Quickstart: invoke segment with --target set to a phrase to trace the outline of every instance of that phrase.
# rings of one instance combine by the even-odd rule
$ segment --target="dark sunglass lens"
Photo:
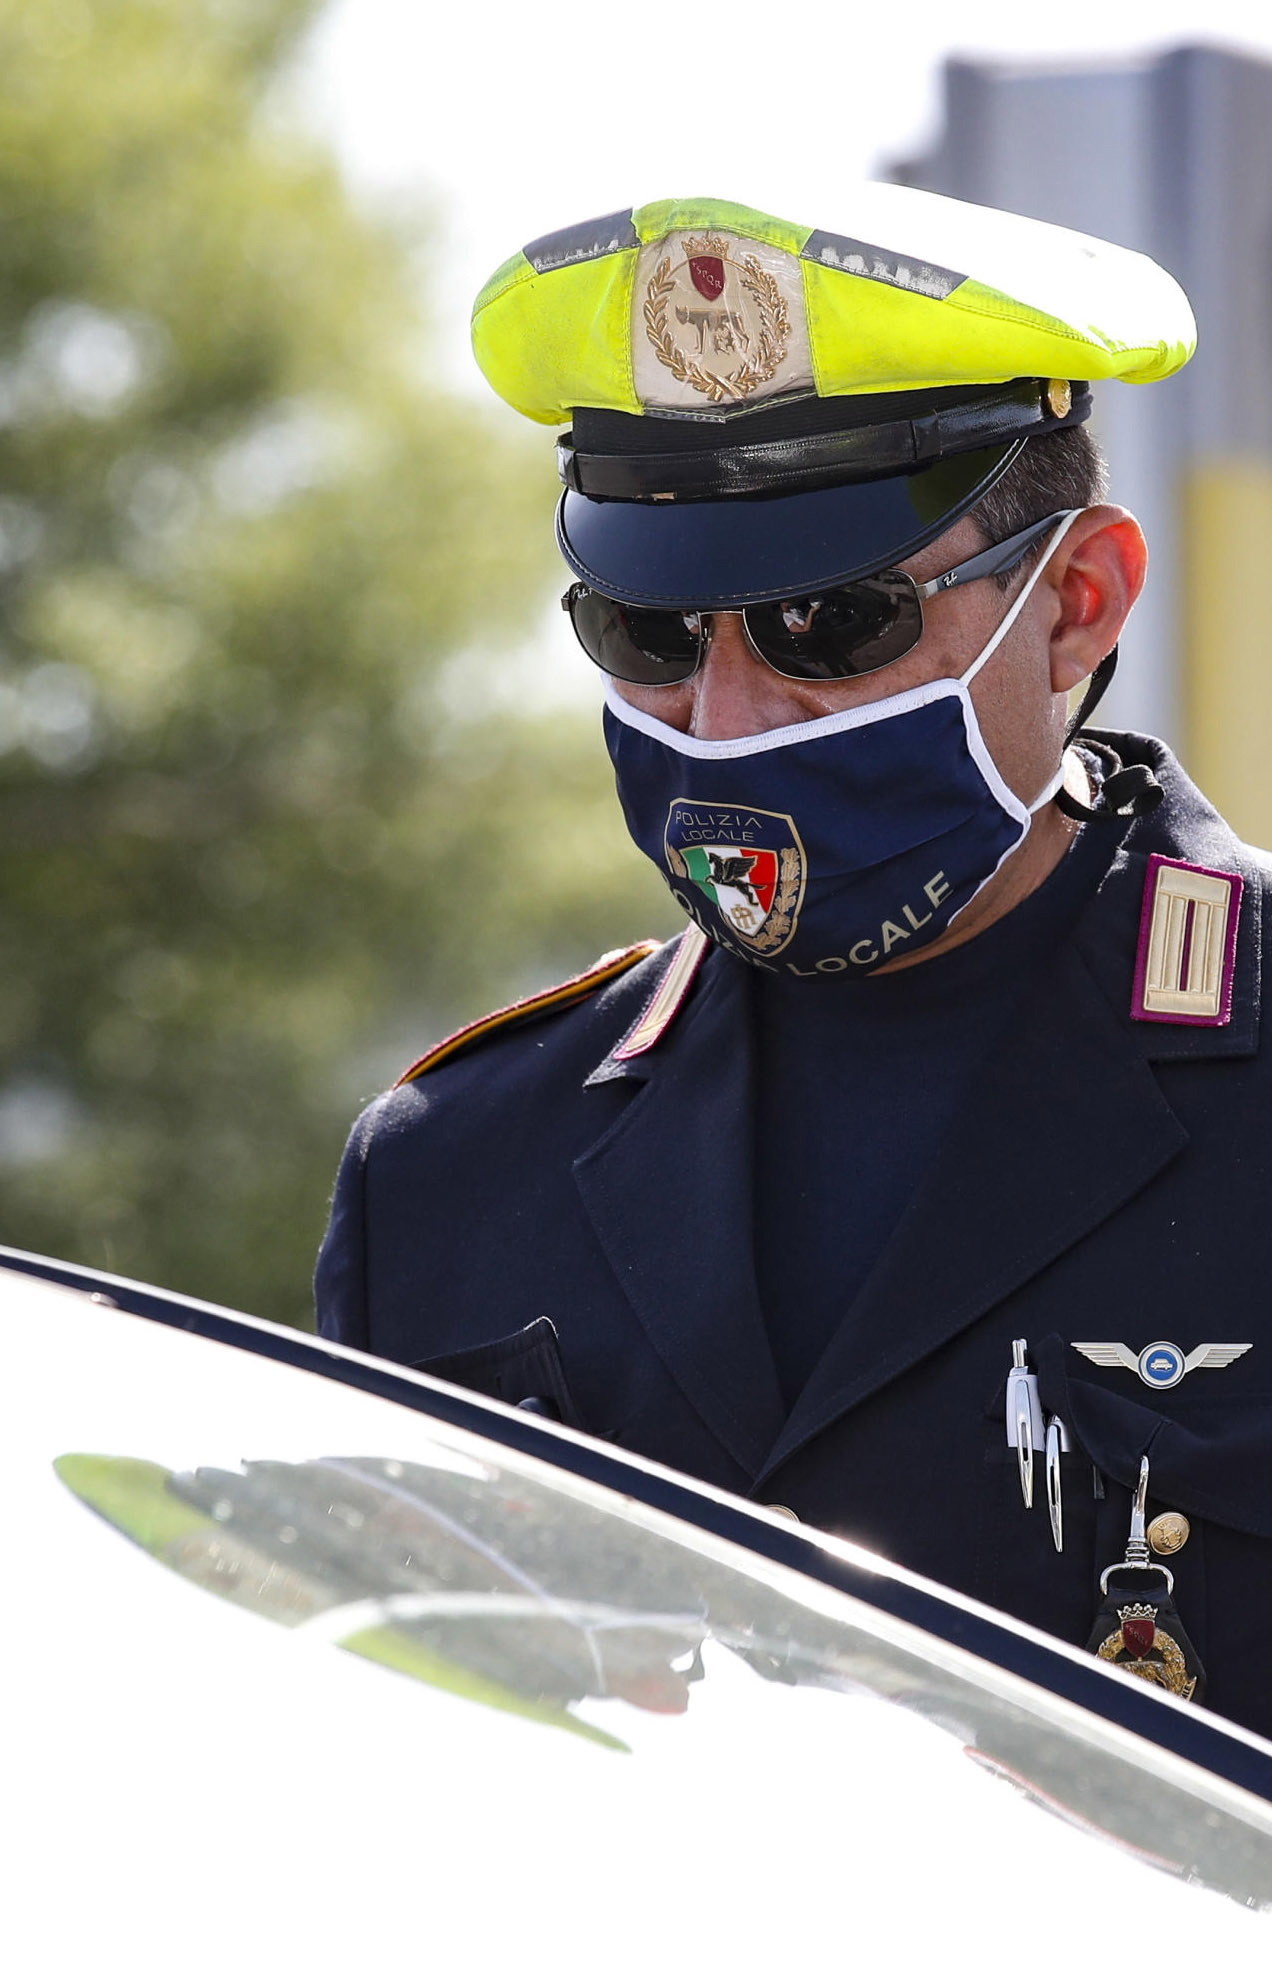
[[[680,682],[692,675],[699,661],[700,639],[697,617],[676,611],[627,607],[581,586],[573,592],[569,611],[578,638],[589,657],[611,677],[634,684],[659,685]]]
[[[841,679],[869,673],[887,666],[912,648],[922,632],[921,604],[913,583],[905,576],[889,571],[820,595],[746,609],[747,632],[767,662],[784,675],[803,680]]]

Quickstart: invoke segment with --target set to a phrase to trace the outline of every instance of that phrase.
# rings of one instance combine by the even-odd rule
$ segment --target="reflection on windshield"
[[[625,1741],[577,1714],[584,1701],[600,1699],[672,1716],[687,1711],[709,1638],[768,1681],[874,1695],[902,1705],[958,1737],[975,1763],[1011,1781],[1031,1798],[1153,1863],[1262,1907],[1272,1906],[1272,1821],[1255,1801],[1248,1817],[1196,1799],[1090,1732],[1068,1730],[979,1677],[932,1661],[921,1632],[889,1633],[845,1595],[830,1614],[712,1554],[670,1521],[664,1537],[624,1513],[622,1499],[550,1485],[522,1471],[448,1457],[433,1466],[355,1455],[174,1472],[144,1460],[71,1453],[56,1460],[58,1476],[77,1497],[171,1570],[229,1601],[426,1683],[626,1751]]]

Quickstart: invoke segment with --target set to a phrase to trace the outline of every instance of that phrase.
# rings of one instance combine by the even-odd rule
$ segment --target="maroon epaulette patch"
[[[1155,854],[1150,857],[1144,893],[1131,1008],[1132,1019],[1189,1025],[1224,1026],[1230,1022],[1239,914],[1244,880],[1236,873],[1208,869]]]
[[[499,1031],[532,1017],[573,1005],[591,995],[660,948],[658,940],[643,940],[629,947],[606,953],[585,971],[544,991],[529,995],[464,1026],[427,1051],[400,1076],[396,1086],[404,1085]]]

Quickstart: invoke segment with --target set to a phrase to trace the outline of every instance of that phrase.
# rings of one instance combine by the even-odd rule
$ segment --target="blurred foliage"
[[[550,446],[429,385],[416,241],[355,207],[329,157],[278,113],[278,83],[318,0],[0,0],[0,1016],[0,1239],[156,1281],[282,1320],[307,1320],[309,1272],[342,1139],[356,1104],[451,1023],[673,919],[620,832],[593,715],[520,711],[502,665],[541,610],[549,579]]]

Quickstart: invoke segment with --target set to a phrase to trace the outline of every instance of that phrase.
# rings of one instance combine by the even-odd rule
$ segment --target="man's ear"
[[[1147,567],[1147,546],[1139,524],[1125,508],[1103,504],[1087,510],[1073,523],[1046,572],[1059,607],[1050,639],[1051,688],[1058,694],[1068,693],[1083,683],[1118,640],[1133,605],[1143,588]]]

